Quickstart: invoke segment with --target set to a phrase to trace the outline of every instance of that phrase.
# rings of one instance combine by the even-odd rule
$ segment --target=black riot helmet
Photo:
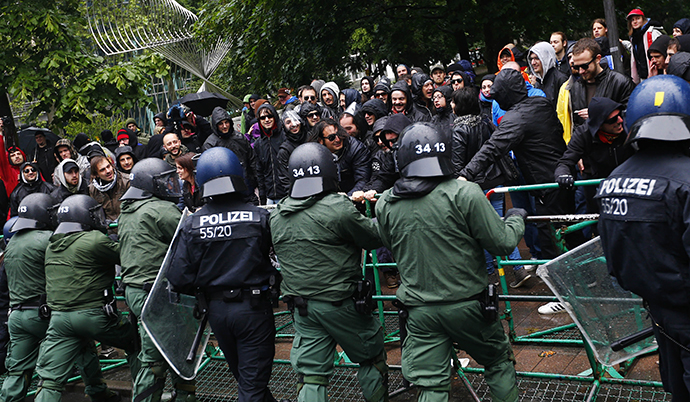
[[[132,169],[130,175],[130,187],[121,198],[121,200],[139,200],[151,198],[153,196],[163,199],[178,199],[182,194],[178,178],[176,173],[176,169],[172,167],[166,162],[161,159],[155,158],[147,158],[138,162]]]
[[[402,177],[435,177],[448,176],[453,174],[451,151],[451,138],[436,129],[432,124],[419,122],[408,126],[402,131],[398,140],[395,154],[397,167]]]
[[[98,230],[103,231],[107,230],[106,217],[101,205],[92,198],[84,194],[75,194],[65,199],[58,208],[57,213],[57,218],[58,224],[54,234],[79,232],[81,231]]]
[[[313,142],[300,145],[294,150],[289,159],[288,166],[288,174],[290,178],[290,197],[300,199],[327,192],[338,190],[338,174],[336,165],[334,161],[333,155],[324,145]]]
[[[198,159],[196,173],[196,179],[199,185],[202,186],[202,193],[203,197],[209,197],[224,194],[229,194],[239,192],[245,192],[247,188],[244,178],[243,168],[236,154],[230,150],[224,147],[213,147],[203,152]]]
[[[18,210],[18,218],[12,227],[12,232],[16,232],[25,229],[39,229],[54,230],[54,222],[51,213],[53,204],[53,200],[50,195],[42,193],[34,193],[26,196],[19,205]]]

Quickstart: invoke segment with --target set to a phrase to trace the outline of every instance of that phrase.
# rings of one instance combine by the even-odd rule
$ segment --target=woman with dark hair
[[[372,77],[368,76],[363,76],[360,81],[360,86],[362,95],[362,99],[361,103],[363,104],[374,97],[374,89],[375,83]]]
[[[439,130],[450,137],[451,136],[453,124],[456,116],[454,115],[451,103],[453,91],[450,86],[444,85],[433,90],[432,97],[432,102],[435,114],[432,117],[431,123],[435,125]]]
[[[193,152],[189,152],[175,159],[177,173],[182,183],[183,194],[178,202],[178,206],[182,211],[186,206],[192,213],[203,205],[203,200],[200,186],[196,183],[194,163],[192,159],[195,154]]]

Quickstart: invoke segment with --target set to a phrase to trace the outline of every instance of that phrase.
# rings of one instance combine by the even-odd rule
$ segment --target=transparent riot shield
[[[636,295],[621,288],[615,279],[609,275],[599,236],[598,237],[537,268],[537,273],[546,283],[564,306],[578,327],[600,363],[607,366],[612,366],[634,357],[654,350],[653,337],[646,337],[615,352],[615,342],[650,328],[652,324],[642,304],[642,299]]]
[[[195,377],[204,356],[205,347],[208,342],[211,332],[209,325],[204,321],[197,320],[194,316],[195,297],[178,293],[171,291],[166,276],[173,255],[178,242],[182,223],[186,217],[190,215],[189,211],[185,209],[177,228],[174,238],[166,254],[160,270],[142,310],[141,319],[143,326],[155,345],[174,371],[185,380],[190,380]],[[195,345],[198,331],[200,341]],[[203,321],[204,328],[199,329]],[[195,351],[190,352],[194,345]]]

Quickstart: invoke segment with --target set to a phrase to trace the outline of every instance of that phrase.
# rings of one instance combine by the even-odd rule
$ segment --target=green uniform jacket
[[[524,231],[524,220],[517,216],[509,217],[504,224],[477,184],[469,182],[450,179],[439,184],[431,193],[419,198],[402,198],[393,194],[391,190],[386,190],[376,204],[376,211],[381,237],[386,247],[390,249],[397,263],[402,283],[395,296],[406,305],[413,306],[441,302],[454,302],[469,298],[481,292],[488,285],[484,248],[494,255],[508,255],[520,241]]]
[[[120,262],[120,249],[118,244],[99,231],[90,231],[65,234],[54,234],[50,239],[50,243],[46,252],[45,265],[46,288],[48,305],[55,311],[74,311],[104,306],[104,290],[112,287],[115,276],[115,265]]]
[[[277,207],[271,214],[270,221],[274,249],[281,265],[282,282],[281,289],[284,295],[301,296],[310,299],[325,301],[341,301],[353,295],[356,281],[362,279],[361,261],[362,249],[375,249],[382,245],[375,225],[372,220],[361,215],[346,196],[332,193],[321,197],[312,197],[302,200],[287,197],[281,200]]]
[[[181,217],[181,212],[174,203],[153,197],[145,200],[125,200],[121,205],[121,214],[118,220],[118,231],[121,248],[122,271],[121,275],[124,283],[141,287],[145,283],[153,283],[159,271],[168,248],[172,240]]]
[[[7,276],[11,305],[15,305],[30,301],[37,300],[40,295],[45,294],[46,283],[45,274],[45,255],[52,232],[45,230],[22,230],[13,237],[13,241],[9,242],[5,251],[4,263]]]

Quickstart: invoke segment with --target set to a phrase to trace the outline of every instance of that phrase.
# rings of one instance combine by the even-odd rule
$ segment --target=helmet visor
[[[168,197],[178,197],[182,196],[179,180],[175,170],[170,170],[157,175],[153,176],[154,183],[154,187],[156,188],[157,195],[167,198]]]
[[[322,177],[306,177],[299,179],[295,180],[290,193],[290,196],[297,199],[306,198],[313,195],[319,194],[324,191],[324,185]]]
[[[91,220],[94,226],[94,229],[99,230],[104,230],[108,228],[106,220],[106,216],[103,209],[101,205],[99,205],[92,207],[89,212],[90,212]]]
[[[247,191],[247,187],[242,178],[235,176],[223,176],[208,181],[203,186],[203,197],[210,197],[216,195]]]
[[[669,114],[650,115],[637,121],[632,127],[626,143],[628,143],[642,139],[648,139],[662,141],[681,141],[690,139],[690,116]]]

